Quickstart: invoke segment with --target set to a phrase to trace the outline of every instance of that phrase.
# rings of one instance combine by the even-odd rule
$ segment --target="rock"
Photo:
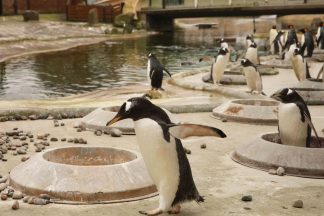
[[[202,149],[206,149],[206,144],[201,144],[200,147]]]
[[[87,144],[87,141],[82,138],[79,138],[78,142],[81,144]]]
[[[267,172],[272,175],[277,175],[277,170],[273,169],[271,169]]]
[[[19,132],[17,131],[10,131],[5,133],[7,134],[5,135],[10,136],[18,136]]]
[[[46,138],[45,134],[38,134],[37,137],[37,139],[42,139]]]
[[[102,135],[102,131],[101,130],[97,130],[93,133],[97,136],[101,136]]]
[[[74,138],[74,143],[79,143],[79,139],[78,138]]]
[[[0,159],[5,162],[8,160],[5,158]]]
[[[7,201],[8,196],[5,194],[1,194],[1,200],[5,201],[6,199]]]
[[[63,113],[61,115],[63,119],[67,119],[68,118],[68,114],[67,113]],[[65,124],[63,123],[63,124]],[[62,123],[61,123],[62,124]],[[62,126],[62,125],[61,126]]]
[[[50,195],[46,194],[41,194],[40,193],[39,198],[47,200],[50,200]]]
[[[42,145],[45,146],[50,146],[50,143],[45,141],[46,142],[42,142]],[[45,148],[44,146],[43,149]]]
[[[121,137],[122,135],[122,131],[116,128],[112,128],[110,131],[110,135],[113,137]]]
[[[8,185],[5,183],[0,183],[0,192],[7,188]]]
[[[121,14],[116,16],[114,19],[114,26],[119,27],[124,27],[125,23],[127,25],[131,25],[133,23],[134,17],[135,14],[133,13],[124,13],[126,14]]]
[[[66,141],[70,143],[74,142],[74,139],[70,138]]]
[[[22,14],[23,16],[23,18],[25,22],[30,21],[38,21],[39,19],[39,13],[36,11],[31,10],[27,10]]]
[[[119,34],[119,30],[116,28],[112,28],[111,32],[109,33],[114,34]]]
[[[13,196],[12,194],[12,199],[22,199],[23,197],[23,193],[19,191],[14,191]]]
[[[33,204],[38,205],[45,205],[49,203],[49,201],[41,198],[36,198],[33,200]]]
[[[98,16],[98,12],[97,8],[93,8],[89,10],[88,15],[88,24],[90,25],[94,25],[98,23],[99,21]]]
[[[59,127],[59,123],[58,120],[54,120],[54,127]]]
[[[20,115],[18,114],[14,116],[14,119],[17,121],[23,120],[23,117]]]
[[[15,135],[14,137],[13,135],[13,139],[19,139],[19,136]]]
[[[57,142],[58,140],[59,139],[55,137],[51,137],[50,140],[52,142]]]
[[[31,120],[37,120],[39,118],[35,115],[31,115],[27,117]]]
[[[14,190],[14,189],[9,186],[8,189],[8,194],[7,192],[8,197],[12,197],[15,191]]]
[[[2,183],[6,183],[8,179],[8,176],[4,176],[0,178],[0,185]]]
[[[60,125],[62,126],[65,126],[65,123],[63,122],[62,121]]]
[[[64,142],[68,139],[65,138],[61,138],[61,141]]]
[[[34,139],[31,139],[28,141],[33,142],[34,142]]]
[[[294,200],[293,207],[296,208],[303,208],[303,201],[301,200],[296,200],[295,202]]]
[[[36,197],[33,196],[29,197],[29,199],[27,201],[28,204],[34,204],[34,199],[35,201]]]
[[[17,156],[19,154],[17,152],[13,152],[13,154],[11,155]]]
[[[14,128],[12,129],[14,130],[18,130],[18,128],[16,127]]]
[[[220,121],[225,122],[227,122],[227,120],[228,119],[224,118]]]
[[[22,141],[26,140],[28,138],[25,136],[21,136],[20,139]]]
[[[80,123],[79,122],[75,122],[73,125],[73,128],[80,128]]]
[[[282,167],[278,167],[278,169],[276,171],[277,175],[280,176],[284,176],[285,174],[285,169]]]
[[[23,202],[26,203],[27,203],[30,197],[31,196],[26,196],[23,198]]]
[[[186,154],[191,154],[191,150],[190,149],[184,148]]]
[[[4,157],[1,151],[0,153],[0,159],[2,159]]]
[[[53,120],[55,118],[51,115],[50,114],[47,118],[47,120]]]
[[[35,152],[41,152],[43,150],[40,148],[38,146],[35,150]]]
[[[26,154],[26,150],[23,148],[19,148],[17,151],[18,154],[22,155]]]
[[[32,139],[33,138],[34,138],[33,134],[28,134],[28,138]]]
[[[19,208],[19,204],[18,200],[15,200],[12,206],[13,211],[14,210],[18,210]]]
[[[28,120],[28,117],[24,116],[21,116],[21,120]]]
[[[82,132],[82,130],[83,129],[79,128],[78,127],[77,132]]]
[[[245,195],[243,196],[242,196],[241,200],[245,202],[249,202],[252,201],[252,195]]]
[[[5,154],[9,151],[8,150],[7,146],[1,146],[0,151],[3,153],[1,154]]]
[[[21,161],[24,162],[28,160],[29,160],[30,157],[26,156],[25,156],[21,158]]]

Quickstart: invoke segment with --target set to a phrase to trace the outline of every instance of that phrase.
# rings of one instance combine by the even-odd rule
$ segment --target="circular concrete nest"
[[[224,74],[221,79],[220,83],[226,85],[246,85],[246,81],[243,75],[242,74],[238,75],[232,75]],[[208,75],[203,76],[202,80],[204,81],[202,82],[213,83],[211,79],[210,74],[206,74]]]
[[[278,108],[279,102],[271,100],[246,99],[245,99],[240,100],[232,100],[224,103],[213,110],[213,116],[226,119],[232,121],[249,123],[262,124],[277,124],[278,120],[277,118]]]
[[[282,145],[278,133],[268,133],[259,135],[253,142],[246,144],[237,146],[232,156],[233,160],[239,163],[250,167],[267,171],[271,169],[276,169],[279,167],[283,167],[286,174],[296,176],[316,178],[324,178],[324,138],[320,138],[322,144],[322,148],[311,148]],[[311,142],[311,146],[317,146],[316,138],[312,136]]]
[[[147,172],[144,162],[140,154],[133,151],[115,148],[101,147],[65,147],[51,149],[35,155],[25,162],[14,168],[10,173],[10,185],[28,195],[50,194],[53,202],[66,203],[109,203],[122,202],[142,199],[156,195],[156,188]]]
[[[307,104],[314,105],[324,105],[324,82],[323,82],[320,80],[310,79],[312,80],[305,80],[301,82],[300,81],[294,89],[303,97],[303,98]]]

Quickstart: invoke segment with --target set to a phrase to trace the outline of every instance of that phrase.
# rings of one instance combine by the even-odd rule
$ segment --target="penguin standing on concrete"
[[[246,48],[248,49],[251,45],[252,42],[254,42],[254,38],[252,34],[248,34],[246,37]]]
[[[281,31],[278,31],[273,41],[271,41],[271,50],[272,54],[281,54],[283,49],[284,39],[284,32],[280,30]]]
[[[278,32],[275,25],[270,29],[269,36],[270,50],[271,54],[275,55],[273,54],[275,54],[275,49],[273,41],[274,41],[278,33]]]
[[[257,67],[248,59],[243,59],[241,60],[241,64],[243,67],[243,73],[246,79],[247,85],[251,91],[248,92],[253,93],[254,90],[255,91],[259,94],[264,94],[263,91],[262,80],[261,75],[257,69]]]
[[[171,78],[171,75],[167,69],[161,64],[154,54],[150,53],[148,55],[148,64],[147,68],[148,78],[149,83],[151,84],[152,90],[156,90],[160,89],[163,90],[162,86],[163,76],[163,71],[165,71]]]
[[[271,97],[281,102],[279,106],[278,115],[278,126],[281,143],[285,145],[304,147],[311,147],[310,143],[311,139],[311,130],[313,130],[317,138],[317,144],[319,148],[321,145],[317,133],[311,120],[311,116],[306,104],[302,97],[294,90],[285,88],[273,94]]]
[[[299,30],[303,33],[301,40],[301,49],[300,51],[303,56],[312,57],[313,52],[314,48],[314,41],[312,33],[307,28]],[[306,54],[305,52],[306,50]]]
[[[178,214],[181,208],[180,204],[187,201],[203,202],[204,198],[199,193],[195,185],[192,175],[190,165],[180,139],[192,136],[214,136],[222,138],[227,136],[219,129],[206,126],[190,124],[173,124],[164,110],[153,104],[147,99],[138,97],[127,100],[120,108],[117,114],[107,125],[107,127],[118,121],[129,118],[133,120],[136,136],[140,150],[149,173],[156,186],[159,193],[159,207],[150,211],[140,211],[139,213],[146,215],[157,215],[166,212],[173,214]]]
[[[319,22],[321,23],[319,24],[316,36],[316,40],[318,48],[320,49],[324,49],[324,27],[323,22]]]
[[[258,56],[257,46],[255,42],[252,42],[249,48],[247,49],[246,53],[245,58],[250,60],[253,64],[258,65],[260,62]]]
[[[226,66],[228,61],[227,52],[228,54],[228,49],[226,48],[221,48],[217,56],[215,56],[215,60],[213,64],[212,63],[211,71],[212,79],[215,85],[220,85],[220,82],[226,68]]]
[[[299,46],[296,42],[296,40],[294,43],[290,45],[288,50],[283,51],[282,58],[285,61],[291,61],[291,59],[294,53],[296,48],[299,48]]]
[[[292,66],[296,76],[298,80],[299,81],[303,81],[303,80],[311,78],[310,75],[308,66],[307,61],[306,61],[301,53],[299,48],[296,48],[291,58]]]
[[[288,26],[289,30],[286,35],[285,41],[286,41],[283,49],[285,50],[289,50],[289,49],[291,45],[296,43],[297,45],[298,41],[298,40],[296,32],[293,25],[290,25]]]

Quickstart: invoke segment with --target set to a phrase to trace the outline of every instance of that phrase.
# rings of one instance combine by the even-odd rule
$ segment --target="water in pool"
[[[101,89],[146,82],[146,74],[147,54],[151,52],[155,53],[161,61],[169,70],[173,74],[181,71],[190,70],[196,67],[201,67],[201,64],[189,65],[182,65],[183,62],[190,62],[197,63],[199,58],[206,54],[213,56],[217,50],[212,36],[206,37],[189,36],[179,32],[175,34],[154,35],[144,38],[120,41],[106,42],[89,46],[76,48],[65,51],[15,58],[0,64],[0,99],[6,100],[50,98],[75,94]]]

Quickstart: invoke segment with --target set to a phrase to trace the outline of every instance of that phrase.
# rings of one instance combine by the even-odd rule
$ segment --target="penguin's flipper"
[[[318,135],[316,130],[311,120],[311,119],[306,112],[303,112],[303,114],[305,118],[305,120],[307,123],[311,128],[313,130],[316,137],[316,139],[318,143],[318,147],[321,147],[321,142]]]
[[[226,136],[224,132],[219,129],[212,127],[202,125],[192,124],[174,124],[172,125],[168,125],[169,129],[169,133],[173,136],[179,139],[184,139],[191,136],[214,136],[222,138],[225,138]]]
[[[172,76],[169,71],[165,68],[163,66],[163,70],[171,77]]]

